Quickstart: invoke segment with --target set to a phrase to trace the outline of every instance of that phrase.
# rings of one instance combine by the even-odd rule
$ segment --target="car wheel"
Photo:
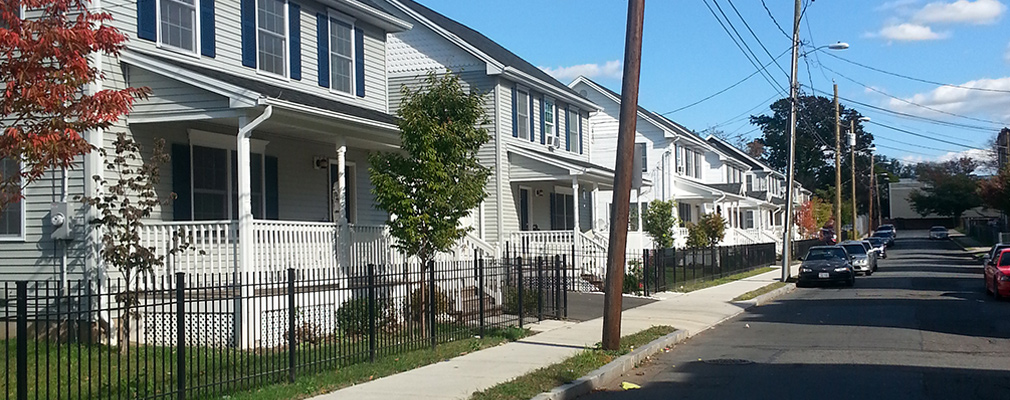
[[[865,276],[871,276],[873,272],[872,270],[872,269],[865,272]]]

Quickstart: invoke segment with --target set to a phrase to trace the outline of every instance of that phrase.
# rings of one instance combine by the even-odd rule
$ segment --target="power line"
[[[748,114],[758,108],[767,104],[772,100],[779,96],[779,93],[777,93],[763,101],[757,105],[719,124],[716,124],[715,127],[721,126],[737,122],[738,118],[742,117],[745,119],[750,117]]]
[[[959,152],[956,150],[943,149],[921,145],[897,140],[877,135],[876,134],[875,139],[885,140],[908,146],[911,146],[926,149],[939,151],[950,152]]]
[[[660,115],[665,115],[674,113],[704,102],[737,86],[748,80],[755,75],[764,70],[770,65],[787,53],[791,49],[786,49],[777,57],[767,64],[763,65],[761,69],[754,72],[729,86],[710,95],[702,99],[687,105],[671,111],[660,113]]]
[[[756,69],[761,70],[761,68],[757,61],[753,60],[748,53],[748,51],[744,49],[745,43],[741,45],[730,31],[716,13],[708,2],[708,0],[704,0],[705,5],[717,20],[717,21],[734,43],[747,59]],[[783,94],[787,92],[771,78],[763,73],[761,74],[769,84],[778,91]]]
[[[886,149],[905,152],[913,154],[931,157],[935,156],[935,155],[904,149],[889,146],[880,144],[875,144],[876,147],[884,148]]]
[[[887,128],[896,131],[919,137],[932,140],[939,142],[961,147],[968,149],[983,150],[983,149],[954,142],[925,135],[907,130],[895,127],[878,122],[870,120],[869,123]]]
[[[983,119],[963,115],[945,111],[913,102],[909,100],[903,99],[857,81],[822,64],[819,66],[847,80],[865,88],[890,98],[918,107],[935,112],[952,116],[1001,126],[1010,125],[1010,123]]]
[[[855,65],[881,73],[898,77],[909,80],[941,86],[953,87],[968,90],[1002,93],[1010,93],[1010,90],[969,87],[965,86],[939,82],[920,78],[913,77],[893,72],[888,71],[860,63],[849,60],[829,52],[824,52],[822,49],[817,50],[825,53],[825,54],[845,62]]]
[[[949,127],[956,127],[966,129],[971,129],[986,132],[992,132],[994,128],[988,127],[983,127],[974,125],[970,125],[939,120],[931,118],[905,113],[884,108],[857,101],[839,96],[839,98],[848,102],[882,112],[898,116],[924,121],[926,122]],[[826,95],[831,96],[834,94],[812,88],[810,88],[814,91]]]
[[[773,57],[770,52],[760,39],[751,28],[745,18],[741,14],[735,6],[731,0],[727,0],[727,1],[740,20],[742,21],[747,29],[751,34],[760,46],[764,51],[766,55],[774,61],[780,57]],[[783,69],[781,65],[776,62],[774,63],[782,73],[788,78],[789,74]],[[713,0],[713,1],[718,8],[718,4]],[[722,11],[720,8],[720,12]]]
[[[762,5],[764,8],[767,14],[774,24],[783,35],[791,40],[792,38],[782,27],[776,19],[766,4],[765,0],[761,0]]]

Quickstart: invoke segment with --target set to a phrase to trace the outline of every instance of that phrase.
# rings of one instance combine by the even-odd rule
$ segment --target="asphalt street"
[[[608,384],[608,388],[581,398],[591,399],[1010,399],[1010,301],[996,301],[984,293],[981,266],[950,241],[928,241],[923,234],[899,233],[900,237],[874,275],[857,278],[854,289],[840,286],[800,288],[770,304],[757,307],[696,336]],[[620,387],[622,381],[640,384],[642,389],[624,391]]]

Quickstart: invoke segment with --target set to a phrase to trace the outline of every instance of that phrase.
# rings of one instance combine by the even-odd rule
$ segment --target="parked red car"
[[[996,262],[986,264],[984,270],[985,286],[987,293],[991,293],[997,298],[1010,297],[1010,248],[1001,251]]]

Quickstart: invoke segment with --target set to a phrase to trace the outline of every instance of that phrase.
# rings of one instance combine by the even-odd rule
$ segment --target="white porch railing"
[[[169,287],[173,284],[175,272],[184,272],[194,274],[216,274],[234,272],[237,264],[238,221],[188,221],[186,222],[164,222],[146,223],[140,233],[140,245],[153,250],[158,255],[165,256],[164,265],[139,278],[139,282],[146,287]],[[184,243],[189,243],[190,249],[170,254],[171,249],[179,248]]]
[[[596,238],[580,232],[576,235],[574,231],[564,230],[566,231],[529,231],[515,232],[510,235],[510,250],[513,256],[549,256],[558,255],[574,257],[573,269],[580,275],[587,274],[602,279],[606,273],[606,265],[608,246],[602,238]],[[592,287],[586,287],[579,290],[594,290]]]

